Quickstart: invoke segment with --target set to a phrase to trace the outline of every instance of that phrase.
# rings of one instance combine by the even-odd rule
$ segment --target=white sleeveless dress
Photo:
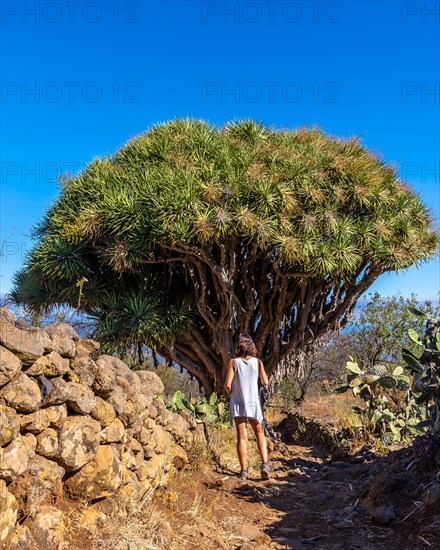
[[[229,407],[229,420],[230,426],[232,426],[234,417],[239,416],[251,418],[255,418],[258,422],[263,423],[263,414],[259,394],[258,385],[259,369],[258,358],[254,357],[248,360],[239,357],[235,359],[235,373],[232,384]]]

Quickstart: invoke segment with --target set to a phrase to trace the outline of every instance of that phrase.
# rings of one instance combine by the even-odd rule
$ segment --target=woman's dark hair
[[[255,345],[252,339],[249,335],[245,334],[240,334],[237,340],[235,347],[235,355],[239,357],[249,356],[257,356],[257,351]]]

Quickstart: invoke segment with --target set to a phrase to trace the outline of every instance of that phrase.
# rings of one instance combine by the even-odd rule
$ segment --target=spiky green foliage
[[[230,123],[221,129],[202,121],[185,119],[158,125],[125,145],[111,157],[94,159],[79,175],[66,181],[60,196],[35,229],[36,244],[15,280],[14,299],[38,310],[60,302],[77,306],[99,319],[102,338],[120,345],[139,338],[146,343],[153,341],[163,355],[180,363],[198,378],[208,392],[221,387],[224,367],[232,351],[232,338],[240,331],[252,334],[274,381],[284,373],[277,367],[284,356],[306,346],[339,323],[345,323],[359,295],[384,271],[404,268],[419,263],[434,253],[438,244],[438,234],[432,230],[429,212],[415,192],[399,181],[395,169],[363,146],[357,138],[341,139],[329,136],[316,127],[277,131],[251,120]],[[182,318],[173,340],[170,329],[159,335],[151,306],[157,300],[157,318],[171,322],[173,308],[181,313],[185,298],[194,316],[182,333]],[[151,301],[146,283],[153,276],[162,283],[160,299]],[[87,283],[77,286],[85,278]]]

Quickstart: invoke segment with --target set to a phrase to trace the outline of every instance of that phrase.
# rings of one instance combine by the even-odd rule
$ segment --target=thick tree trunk
[[[172,254],[170,277],[170,293],[173,275],[178,269],[181,283],[183,274],[193,297],[193,307],[197,315],[184,337],[162,352],[164,356],[186,368],[198,381],[208,395],[214,391],[224,394],[223,386],[229,360],[233,355],[233,344],[239,333],[248,333],[255,341],[259,356],[265,365],[270,381],[270,393],[274,392],[278,384],[294,369],[300,367],[304,354],[331,330],[342,328],[348,321],[358,298],[384,270],[365,262],[348,279],[334,280],[328,277],[322,279],[311,273],[294,273],[288,271],[273,258],[267,258],[267,252],[249,246],[244,240],[232,239],[224,243],[217,243],[209,247],[195,247],[179,244],[162,250],[161,254]]]

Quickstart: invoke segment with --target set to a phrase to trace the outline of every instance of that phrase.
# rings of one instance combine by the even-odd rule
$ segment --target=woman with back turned
[[[262,384],[267,385],[268,379],[262,362],[256,357],[257,353],[253,340],[247,334],[240,334],[235,349],[235,357],[230,360],[225,383],[225,388],[230,397],[229,411],[230,425],[235,421],[237,436],[237,452],[241,468],[240,478],[248,479],[248,471],[246,457],[246,449],[247,439],[246,420],[250,423],[255,434],[262,461],[261,474],[264,480],[269,478],[270,470],[268,459],[266,440],[262,424],[263,420],[262,408],[259,396],[258,379],[260,377]]]

